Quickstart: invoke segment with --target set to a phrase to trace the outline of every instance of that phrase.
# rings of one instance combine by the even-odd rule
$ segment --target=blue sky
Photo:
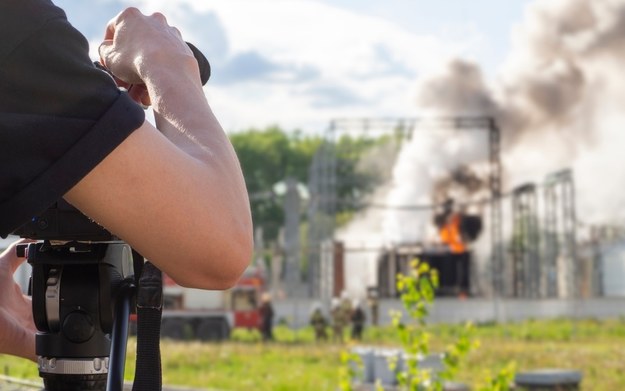
[[[107,21],[126,6],[136,6],[145,13],[161,11],[181,30],[185,39],[196,44],[208,57],[213,67],[213,78],[205,89],[209,101],[225,129],[230,131],[276,124],[288,129],[323,130],[331,118],[346,117],[414,116],[418,114],[413,100],[418,80],[440,69],[450,58],[459,57],[471,60],[480,65],[488,81],[496,78],[498,70],[510,51],[512,29],[522,21],[526,0],[441,0],[437,1],[417,0],[263,0],[98,0],[84,1],[56,0],[56,4],[64,8],[70,21],[97,47]]]

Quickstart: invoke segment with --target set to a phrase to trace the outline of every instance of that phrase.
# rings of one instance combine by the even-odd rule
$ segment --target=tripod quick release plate
[[[61,199],[40,215],[32,218],[30,221],[12,233],[23,238],[42,240],[75,241],[108,241],[113,239],[113,235],[104,228],[83,214],[67,202]]]

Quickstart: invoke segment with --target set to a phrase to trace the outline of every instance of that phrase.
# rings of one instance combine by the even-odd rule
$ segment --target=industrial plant
[[[303,198],[296,185],[288,186],[284,196],[285,224],[279,262],[280,272],[274,276],[272,288],[283,301],[286,313],[298,313],[285,303],[317,301],[327,304],[334,298],[346,295],[356,300],[392,303],[398,296],[396,285],[397,274],[406,272],[412,259],[423,260],[439,272],[438,306],[464,304],[482,306],[466,316],[487,319],[515,316],[563,316],[611,314],[594,300],[625,295],[625,272],[621,269],[625,252],[625,231],[621,225],[588,223],[576,208],[578,194],[574,171],[570,166],[544,172],[533,181],[517,183],[502,162],[503,132],[493,117],[455,117],[343,119],[331,121],[324,144],[318,150],[309,173],[308,193]],[[334,144],[344,136],[387,140],[362,159],[359,169],[374,172],[376,186],[368,193],[346,199],[340,195],[339,165]],[[347,222],[338,225],[335,216],[346,203],[356,205],[355,212]],[[304,235],[299,228],[303,222],[308,227]],[[525,311],[518,311],[515,306],[526,306]],[[534,312],[531,303],[538,303]]]

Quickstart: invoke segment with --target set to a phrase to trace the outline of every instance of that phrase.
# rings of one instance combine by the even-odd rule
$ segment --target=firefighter
[[[352,331],[351,334],[352,339],[357,340],[361,340],[365,322],[366,316],[364,311],[361,306],[360,301],[356,300],[354,303],[354,308],[351,314]]]
[[[370,308],[371,314],[371,324],[375,326],[379,325],[378,324],[379,312],[379,306],[378,293],[377,291],[372,289],[373,290],[369,290],[368,299],[368,303]]]
[[[347,321],[344,315],[340,300],[337,298],[333,298],[332,302],[331,313],[332,320],[333,338],[334,342],[343,342],[343,330],[347,323]]]
[[[318,342],[322,340],[327,341],[328,337],[326,327],[327,329],[328,322],[322,311],[321,306],[317,303],[313,308],[310,319],[310,323],[313,328],[315,332],[315,340]]]
[[[260,323],[261,321],[260,329],[263,341],[273,340],[273,332],[272,332],[274,312],[273,307],[271,301],[271,295],[268,293],[264,293],[261,298],[261,305],[259,309],[260,315]]]

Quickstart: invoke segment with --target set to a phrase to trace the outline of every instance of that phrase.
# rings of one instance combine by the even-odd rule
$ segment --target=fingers
[[[129,19],[135,18],[143,15],[137,8],[129,7],[122,11],[110,20],[107,24],[105,30],[104,38],[98,50],[102,64],[106,66],[105,62],[114,45],[114,39],[117,31],[120,27],[120,25]]]
[[[106,26],[104,40],[112,40],[119,25],[125,21],[134,18],[144,16],[141,11],[134,7],[130,7],[125,9],[118,14],[109,21]]]
[[[128,87],[128,91],[129,95],[133,100],[146,108],[151,105],[151,101],[146,86],[141,84],[133,84]]]
[[[105,39],[100,45],[98,48],[98,53],[100,58],[100,62],[106,69],[107,65],[107,59],[112,50],[113,43],[113,39]]]
[[[2,308],[0,308],[0,323],[3,327],[0,331],[0,352],[26,358],[37,362],[37,357],[35,351],[35,333],[31,327],[22,327],[19,321],[13,317],[13,315]]]
[[[120,25],[126,22],[136,18],[147,18],[158,21],[162,26],[170,27],[164,14],[157,12],[154,13],[149,16],[145,15],[138,9],[134,7],[130,7],[125,9],[118,14],[108,22],[106,27],[104,36],[104,40],[113,40],[116,32]],[[179,35],[181,33],[174,28]]]
[[[17,256],[16,247],[21,244],[26,244],[35,242],[34,240],[26,239],[20,239],[9,246],[0,256],[0,268],[8,268],[9,273],[12,275],[16,270],[20,264],[24,262],[25,258]]]
[[[158,20],[165,25],[168,25],[166,17],[161,13],[160,12],[156,12],[151,15],[149,15],[153,18]]]
[[[182,39],[182,34],[178,28],[171,26],[171,29],[174,31],[178,38],[180,38],[182,41],[183,37]]]
[[[165,16],[159,12],[146,16],[136,8],[130,7],[121,12],[108,22],[105,31],[104,38],[98,49],[101,63],[114,75],[128,84],[138,84],[142,83],[139,66],[151,63],[150,59],[156,56],[160,57],[162,52],[171,53],[172,59],[178,52],[175,47],[180,47],[184,44],[179,31],[168,24]]]
[[[127,8],[119,13],[108,22],[106,26],[105,34],[104,39],[107,40],[111,40],[114,38],[115,32],[117,29],[118,24],[124,19],[124,15],[125,15],[132,12],[131,8]]]

